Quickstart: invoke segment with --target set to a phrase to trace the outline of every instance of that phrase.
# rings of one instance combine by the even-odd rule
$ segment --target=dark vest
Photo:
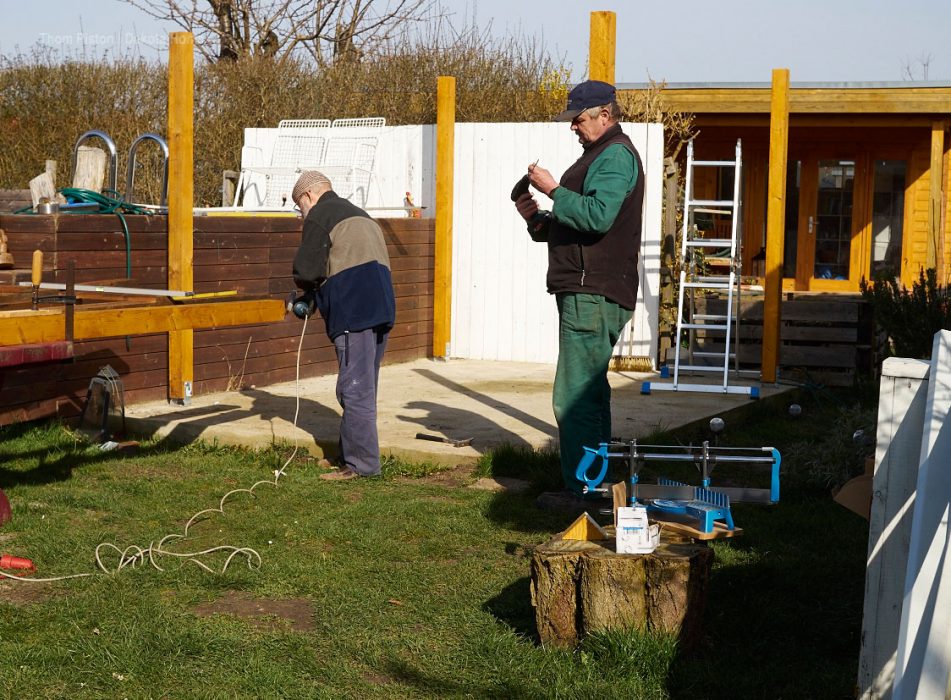
[[[644,192],[644,170],[639,154],[630,139],[622,132],[619,124],[614,124],[596,141],[586,146],[583,154],[561,177],[560,186],[580,194],[589,168],[599,155],[610,145],[621,144],[633,154],[638,170],[635,186],[625,199],[611,228],[604,234],[583,232],[552,220],[548,234],[549,261],[547,283],[549,293],[572,292],[599,294],[630,310],[635,309],[638,286],[638,261],[642,230],[642,208]]]

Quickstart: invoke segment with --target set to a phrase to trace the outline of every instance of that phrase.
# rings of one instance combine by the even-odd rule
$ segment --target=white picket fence
[[[951,330],[935,334],[931,363],[893,357],[883,363],[878,420],[876,456],[870,524],[864,612],[858,679],[859,692],[862,699],[943,700],[948,697],[951,678],[951,638],[946,625],[951,616],[951,574],[949,514],[951,510],[951,423],[946,422],[951,405]]]
[[[511,187],[535,160],[557,177],[581,155],[581,147],[565,123],[460,123],[455,125],[452,299],[450,357],[459,358],[554,363],[557,358],[557,317],[554,300],[546,291],[547,247],[532,242],[510,199]],[[623,124],[623,128],[638,149],[645,167],[645,196],[640,264],[640,287],[635,315],[624,331],[614,353],[656,360],[663,178],[663,132],[660,124]],[[373,216],[405,216],[404,201],[407,191],[426,217],[434,217],[436,134],[434,125],[385,127],[373,131],[377,137],[376,161],[364,202]],[[246,129],[243,167],[259,167],[269,162],[277,134],[277,129]],[[537,195],[543,208],[550,202],[542,195]]]

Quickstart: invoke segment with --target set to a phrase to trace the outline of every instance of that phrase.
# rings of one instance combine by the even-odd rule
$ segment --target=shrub
[[[887,337],[889,354],[900,357],[928,359],[931,354],[934,334],[943,329],[951,329],[951,299],[947,288],[938,285],[936,269],[920,270],[918,278],[909,290],[892,277],[876,277],[872,284],[863,279],[860,286],[863,297],[870,303],[876,324]]]
[[[299,57],[252,57],[232,62],[200,63],[195,72],[195,205],[219,205],[222,170],[238,170],[245,127],[274,127],[282,119],[384,116],[389,124],[423,124],[435,122],[437,77],[447,75],[455,76],[458,121],[544,121],[563,108],[566,70],[530,40],[516,38],[496,39],[475,27],[460,31],[444,32],[414,40],[406,39],[371,57],[319,67]],[[124,189],[126,151],[136,136],[145,132],[166,133],[167,73],[165,65],[136,58],[63,58],[39,49],[30,54],[0,59],[0,188],[25,188],[32,177],[43,171],[47,158],[59,161],[58,187],[69,183],[74,142],[83,132],[94,128],[106,131],[115,140],[119,153],[120,190]],[[149,201],[157,201],[159,169],[149,158],[154,148],[140,149],[141,173],[136,173],[136,192],[148,193]]]

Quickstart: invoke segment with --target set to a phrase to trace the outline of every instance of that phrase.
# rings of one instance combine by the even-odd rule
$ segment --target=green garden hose
[[[64,188],[59,191],[71,203],[97,204],[98,209],[86,213],[107,214],[115,214],[118,218],[123,229],[126,251],[126,279],[131,278],[131,245],[130,234],[124,214],[150,214],[148,210],[123,201],[120,194],[111,189],[102,191],[115,194],[115,197],[82,188]]]

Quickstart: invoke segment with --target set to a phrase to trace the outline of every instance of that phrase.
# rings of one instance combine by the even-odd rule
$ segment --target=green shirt
[[[550,215],[557,221],[579,231],[604,234],[609,230],[616,218],[623,202],[633,189],[639,176],[637,163],[632,153],[621,144],[613,144],[597,157],[589,168],[584,181],[582,194],[576,193],[560,186],[552,192],[553,205]]]

